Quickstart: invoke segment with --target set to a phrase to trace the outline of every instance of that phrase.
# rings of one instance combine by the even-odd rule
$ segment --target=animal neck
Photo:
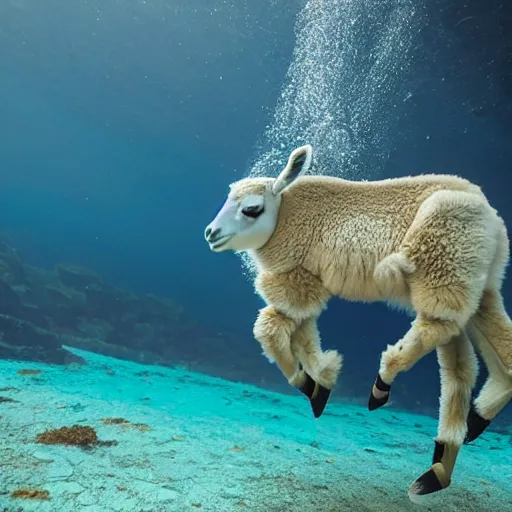
[[[306,252],[304,247],[296,247],[290,242],[285,234],[280,232],[281,230],[276,229],[271,237],[264,246],[257,250],[250,251],[249,254],[256,264],[259,271],[265,271],[275,273],[284,273],[292,270],[301,264],[303,260],[302,253]]]

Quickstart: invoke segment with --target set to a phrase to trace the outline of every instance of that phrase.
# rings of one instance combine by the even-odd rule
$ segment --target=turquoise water
[[[250,261],[243,256],[211,254],[202,234],[232,181],[246,176],[277,176],[296,146],[313,144],[315,173],[362,181],[423,173],[455,173],[479,184],[510,227],[512,223],[510,163],[512,159],[512,7],[501,0],[303,0],[285,3],[280,0],[2,0],[0,10],[0,512],[185,512],[199,510],[211,512],[507,512],[512,510],[512,433],[510,404],[475,442],[461,448],[450,487],[413,504],[407,495],[410,484],[430,467],[438,425],[439,369],[434,352],[398,377],[388,405],[369,413],[367,403],[383,348],[403,337],[411,319],[381,305],[333,301],[319,319],[323,348],[340,350],[345,360],[339,381],[323,415],[315,421],[308,402],[262,354],[251,328],[262,301],[253,292]],[[83,445],[47,444],[63,428],[67,438]],[[512,290],[508,276],[502,293],[510,313]],[[486,370],[482,367],[475,393],[483,383]]]
[[[307,401],[301,397],[284,395],[183,370],[141,365],[68,348],[85,359],[87,364],[62,367],[5,361],[0,364],[0,378],[6,388],[0,394],[15,401],[0,403],[2,431],[0,450],[2,455],[0,504],[4,510],[45,511],[194,511],[221,512],[240,511],[331,511],[402,512],[418,509],[433,512],[507,510],[512,492],[512,446],[509,435],[487,432],[476,442],[462,448],[451,488],[425,499],[425,505],[414,506],[408,499],[407,488],[430,464],[436,421],[429,417],[398,412],[389,408],[370,414],[364,407],[339,401],[330,403],[321,419],[313,419]],[[55,446],[35,443],[37,435],[47,430],[74,425],[91,426],[103,444],[89,449],[73,446]],[[48,499],[40,501],[10,498],[11,492],[24,487],[48,491]],[[41,370],[37,375],[19,375],[18,370]],[[105,418],[122,418],[127,422],[107,424]]]

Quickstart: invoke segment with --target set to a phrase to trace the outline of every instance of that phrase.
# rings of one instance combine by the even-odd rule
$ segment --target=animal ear
[[[274,195],[278,195],[299,177],[307,172],[312,162],[312,145],[305,145],[295,149],[290,155],[286,166],[273,184],[272,191]]]

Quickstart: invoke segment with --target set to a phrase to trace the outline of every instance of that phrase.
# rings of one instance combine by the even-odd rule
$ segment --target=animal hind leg
[[[427,317],[423,314],[419,314],[413,322],[411,327],[402,339],[394,345],[389,345],[386,351],[382,353],[379,373],[372,389],[368,405],[370,412],[386,404],[389,399],[392,384],[399,372],[407,371],[423,357],[438,347],[449,343],[454,337],[459,335],[461,331],[456,322]]]
[[[512,323],[504,310],[500,292],[487,290],[484,294],[479,311],[471,320],[469,324],[470,337],[480,352],[488,370],[488,377],[477,397],[473,402],[467,420],[467,433],[465,441],[467,443],[474,441],[485,431],[492,421],[512,399],[512,375],[510,371],[510,360],[506,358],[508,354],[512,354]],[[501,355],[497,351],[501,349]]]
[[[368,406],[371,411],[388,402],[392,383],[399,372],[407,371],[419,360],[434,349],[450,342],[453,337],[459,336],[462,329],[477,310],[496,247],[495,232],[491,229],[495,220],[493,211],[482,197],[475,194],[458,191],[439,190],[427,198],[419,208],[415,218],[405,236],[400,249],[408,265],[406,280],[409,290],[410,302],[417,316],[410,329],[400,341],[383,352],[379,372],[373,387]]]
[[[449,486],[458,454],[466,433],[466,420],[470,406],[471,392],[475,385],[478,369],[478,362],[473,348],[465,331],[460,334],[448,344],[437,348],[437,356],[440,370],[441,388],[438,433],[435,444],[432,466],[412,484],[409,490],[409,497],[413,501],[419,496],[439,491]]]

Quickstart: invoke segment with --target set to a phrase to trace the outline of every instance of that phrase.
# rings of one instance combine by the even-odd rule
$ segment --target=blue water
[[[38,388],[69,409],[65,380],[72,358],[61,344],[119,359],[111,365],[156,363],[155,373],[176,367],[249,386],[293,400],[301,417],[280,416],[277,431],[269,418],[252,417],[250,399],[236,403],[236,418],[226,416],[215,385],[206,405],[194,394],[193,407],[180,410],[180,426],[195,414],[200,418],[196,441],[186,454],[205,449],[209,426],[226,419],[229,432],[241,423],[259,432],[262,447],[250,461],[256,466],[272,456],[272,475],[284,475],[288,464],[302,465],[289,444],[284,451],[269,448],[270,437],[288,431],[287,442],[310,443],[319,428],[327,451],[324,458],[340,462],[347,447],[326,441],[345,434],[344,443],[353,443],[344,475],[335,463],[317,470],[309,483],[305,472],[289,483],[302,510],[336,510],[327,496],[336,496],[339,507],[357,503],[370,511],[373,498],[363,504],[356,455],[366,448],[363,423],[353,425],[343,434],[344,413],[314,427],[306,405],[264,356],[251,331],[260,302],[237,254],[211,254],[202,233],[223,199],[229,183],[252,173],[276,176],[293,147],[312,142],[322,173],[353,179],[377,179],[425,172],[456,173],[478,183],[508,225],[512,225],[512,210],[509,203],[512,119],[511,8],[500,1],[385,0],[377,5],[363,0],[315,0],[296,2],[229,0],[62,1],[6,0],[0,4],[0,314],[35,325],[22,336],[4,327],[0,344],[0,388],[16,387],[0,394],[19,401],[0,403],[0,426],[13,429],[0,448],[20,457],[41,425],[58,427],[74,421],[99,421],[98,412],[61,417],[59,408],[23,416],[37,401]],[[382,305],[333,301],[319,320],[324,345],[342,351],[345,361],[333,408],[349,403],[385,436],[400,435],[379,416],[367,416],[366,404],[382,349],[402,337],[411,319]],[[378,483],[379,489],[393,497],[385,510],[408,510],[407,487],[428,466],[438,407],[439,383],[436,355],[430,354],[397,380],[387,414],[422,414],[422,421],[403,416],[406,425],[425,422],[430,439],[408,431],[407,446],[393,445],[394,458],[408,459],[410,445],[420,453],[406,473]],[[509,405],[495,421],[487,437],[504,449],[488,449],[485,439],[466,449],[455,483],[444,493],[453,510],[491,510],[510,490],[511,438]],[[43,503],[7,498],[15,488],[30,485],[45,488],[49,465],[25,463],[0,474],[0,504],[8,510],[107,510],[106,505],[95,508],[95,493],[70,475],[56,480],[81,485],[83,502],[65,501],[63,486],[47,487],[53,499]],[[259,486],[245,502],[238,486],[235,498],[221,498],[223,489],[214,488],[215,499],[200,493],[193,499],[205,510],[295,510],[271,482],[263,479],[271,497],[258,500]],[[79,365],[80,378],[69,384],[75,404],[91,399],[74,386],[90,382],[100,406],[135,418],[132,392],[113,397],[106,382],[98,386],[94,365]],[[193,500],[181,501],[175,488],[160,505],[148,497],[155,489],[134,491],[133,502],[110,496],[112,510],[194,510]],[[145,406],[164,440],[173,435],[174,396],[171,385],[167,396]],[[94,272],[85,285],[65,283],[56,265],[78,265]],[[364,454],[368,477],[390,462],[374,445]],[[479,478],[490,480],[471,508],[461,508],[466,490]],[[123,488],[132,478],[114,456],[106,473],[116,472],[116,485]],[[236,465],[212,451],[220,475],[236,473]],[[41,364],[41,378],[18,379],[16,370]],[[138,446],[129,438],[132,460],[152,458],[145,445]],[[503,290],[507,309],[512,308],[512,289],[508,277]],[[281,414],[281,405],[267,400],[264,414]],[[502,468],[494,481],[483,468]],[[354,479],[346,492],[339,487],[341,479]],[[192,482],[194,462],[183,461]],[[170,300],[171,304],[146,298],[147,293]],[[325,484],[321,501],[314,493]],[[195,460],[203,473],[210,467]]]

